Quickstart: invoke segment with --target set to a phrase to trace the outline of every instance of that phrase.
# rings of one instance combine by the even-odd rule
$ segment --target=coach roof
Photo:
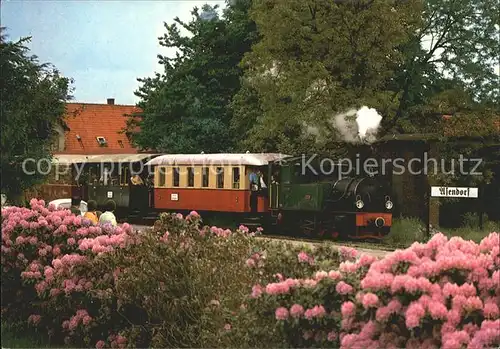
[[[216,153],[214,154],[170,154],[157,157],[149,161],[146,165],[208,165],[232,165],[255,166],[263,166],[275,161],[277,161],[289,157],[288,155],[275,153],[242,153],[238,154],[232,153]]]
[[[121,163],[136,162],[141,161],[148,158],[156,156],[156,154],[139,153],[137,154],[112,154],[90,155],[80,154],[82,155],[74,154],[55,154],[52,159],[52,163],[66,164],[81,163]]]

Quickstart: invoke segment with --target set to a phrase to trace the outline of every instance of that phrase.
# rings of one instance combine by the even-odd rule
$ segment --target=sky
[[[171,55],[175,53],[174,49],[166,49],[160,46],[157,38],[165,33],[163,22],[171,24],[176,16],[188,22],[191,17],[191,11],[195,6],[201,8],[203,4],[219,5],[220,9],[225,7],[224,0],[59,0],[0,0],[1,26],[7,27],[7,33],[13,41],[21,37],[32,36],[32,42],[28,45],[33,53],[39,57],[40,61],[52,63],[63,75],[74,79],[73,90],[74,101],[92,103],[105,103],[107,98],[115,98],[115,104],[135,104],[139,99],[134,94],[140,85],[136,78],[152,77],[156,71],[161,72],[161,67],[157,62],[157,54]],[[500,75],[500,66],[495,69]]]
[[[14,41],[21,37],[32,36],[32,41],[28,46],[33,54],[39,57],[40,62],[51,63],[65,76],[73,79],[73,101],[91,103],[106,103],[106,98],[115,98],[115,104],[135,104],[140,99],[133,94],[140,85],[136,78],[153,77],[155,72],[161,72],[161,67],[158,63],[157,54],[173,55],[176,51],[159,46],[158,37],[165,33],[164,22],[172,24],[175,17],[188,22],[192,17],[191,12],[194,7],[201,8],[203,4],[218,5],[221,9],[225,7],[225,0],[173,0],[169,1],[153,0],[101,0],[95,1],[61,0],[1,0],[1,26],[6,27],[9,38]]]

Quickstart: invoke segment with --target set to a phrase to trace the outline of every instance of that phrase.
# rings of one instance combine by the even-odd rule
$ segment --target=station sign
[[[472,187],[445,187],[431,186],[431,197],[441,197],[462,198],[478,198],[478,188]]]

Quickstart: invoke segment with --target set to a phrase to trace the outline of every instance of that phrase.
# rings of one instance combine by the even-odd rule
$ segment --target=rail
[[[286,236],[278,235],[267,234],[263,234],[256,237],[262,239],[281,240],[293,242],[298,242],[316,244],[327,244],[327,243],[335,245],[339,247],[348,247],[358,249],[367,249],[380,251],[385,252],[393,252],[399,249],[405,249],[409,247],[405,245],[400,245],[382,246],[376,243],[354,243],[349,241],[341,240],[332,240],[304,238],[298,238]]]

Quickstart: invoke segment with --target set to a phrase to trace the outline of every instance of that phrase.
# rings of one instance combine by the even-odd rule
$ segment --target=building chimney
[[[115,99],[113,98],[108,98],[107,100],[107,104],[110,105],[114,105],[115,103]]]

